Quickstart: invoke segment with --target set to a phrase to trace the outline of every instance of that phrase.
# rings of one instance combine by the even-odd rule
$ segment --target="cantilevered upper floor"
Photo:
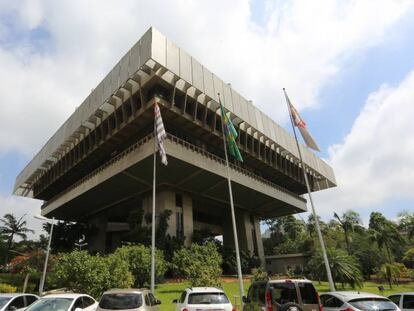
[[[239,134],[238,144],[244,158],[244,163],[235,162],[233,166],[270,185],[274,185],[301,200],[300,195],[306,192],[302,171],[294,138],[251,103],[155,29],[151,27],[143,36],[122,58],[111,71],[49,140],[17,177],[14,189],[15,194],[44,200],[56,202],[57,198],[75,184],[108,163],[115,157],[152,133],[153,125],[153,101],[159,102],[166,129],[170,136],[218,158],[223,158],[223,146],[217,93],[222,94],[223,103]],[[302,145],[302,152],[313,191],[334,187],[336,183],[332,168]],[[260,186],[255,191],[261,192]]]

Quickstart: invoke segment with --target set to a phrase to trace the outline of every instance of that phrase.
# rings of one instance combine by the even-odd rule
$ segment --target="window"
[[[339,299],[331,295],[321,295],[321,302],[323,306],[323,307],[330,308],[338,308],[342,306],[343,304],[343,302]]]
[[[303,283],[299,282],[298,285],[300,292],[303,304],[318,304],[318,299],[316,291],[314,287],[311,283]]]
[[[100,308],[105,309],[119,310],[126,309],[132,309],[139,308],[142,304],[142,298],[141,294],[127,293],[114,293],[112,294],[107,294],[103,295],[100,301],[99,306]]]
[[[150,304],[151,306],[155,306],[156,304],[156,300],[152,293],[149,293],[148,296],[149,296]]]
[[[175,195],[176,203],[176,207],[182,207],[183,205],[183,201],[182,196],[181,194],[177,194]]]
[[[271,288],[270,288],[272,296],[275,301],[280,304],[284,304],[290,302],[298,303],[298,299],[296,290],[295,285],[293,282],[286,282],[284,283],[275,283],[271,284]]]
[[[27,295],[25,296],[26,300],[26,306],[29,306],[30,305],[38,299],[34,296],[30,295]]]
[[[95,302],[95,300],[87,296],[83,296],[82,299],[83,297],[83,308],[86,308],[94,304]]]
[[[186,291],[182,292],[181,297],[180,295],[179,303],[184,303],[186,296]]]
[[[403,309],[414,309],[414,295],[404,295],[403,298]]]
[[[259,299],[258,294],[258,285],[256,284],[252,286],[251,291],[252,291],[251,294],[251,301],[254,302],[258,302]]]
[[[1,296],[0,297],[0,309],[6,305],[11,299],[11,297]]]
[[[265,303],[266,287],[266,283],[259,283],[258,286],[258,299],[259,303],[264,305]]]
[[[359,299],[354,299],[348,302],[352,305],[352,306],[358,309],[368,311],[389,310],[387,311],[395,310],[397,309],[396,305],[387,299],[385,298],[357,298]]]
[[[398,306],[399,306],[399,302],[400,302],[401,295],[392,295],[394,296],[390,296],[389,299],[393,302]]]
[[[222,304],[229,303],[229,301],[225,294],[222,292],[215,292],[211,293],[206,292],[208,293],[191,293],[189,296],[188,300],[188,304]]]
[[[145,304],[146,306],[150,306],[151,304],[150,305],[150,300],[148,296],[149,295],[145,295]]]
[[[23,296],[21,296],[12,300],[12,301],[8,307],[8,310],[13,310],[23,308],[25,307],[24,300]]]
[[[77,309],[75,308],[79,308],[83,309],[83,304],[82,297],[79,297],[75,302],[71,310],[74,311]]]

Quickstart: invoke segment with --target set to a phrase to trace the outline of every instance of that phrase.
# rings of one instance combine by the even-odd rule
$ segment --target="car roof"
[[[48,294],[42,297],[43,298],[71,298],[75,299],[81,296],[90,296],[86,294],[74,293],[57,293],[55,294]]]
[[[193,287],[185,289],[190,292],[220,292],[220,293],[224,291],[220,289],[215,287]]]
[[[305,283],[312,283],[312,281],[307,279],[276,279],[274,280],[269,280],[270,283],[287,283],[291,282],[300,283],[298,282]]]
[[[118,293],[141,293],[149,291],[149,289],[145,288],[135,288],[119,289],[115,288],[104,292],[103,294]]]
[[[355,291],[337,291],[333,292],[327,292],[319,294],[322,295],[327,294],[335,296],[345,301],[349,301],[354,299],[363,298],[386,298],[386,297],[379,295],[371,293]]]
[[[0,297],[15,297],[23,295],[29,295],[38,297],[37,295],[29,293],[0,293]]]
[[[400,292],[398,293],[394,293],[389,295],[388,297],[398,295],[414,295],[414,292]]]

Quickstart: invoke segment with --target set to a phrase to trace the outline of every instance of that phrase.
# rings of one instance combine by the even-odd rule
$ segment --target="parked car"
[[[23,293],[13,293],[11,294],[0,294],[0,311],[11,311],[24,310],[34,302],[40,298],[36,295]]]
[[[399,293],[391,295],[388,298],[392,301],[403,311],[410,311],[410,310],[414,311],[414,292],[407,292],[403,293]]]
[[[259,281],[252,283],[248,291],[247,297],[243,297],[244,306],[242,310],[247,311],[320,311],[319,297],[315,288],[310,280],[302,279],[281,279],[277,280]]]
[[[60,294],[52,294],[46,295],[41,298],[30,306],[26,311],[95,311],[98,304],[95,299],[88,295],[84,294],[66,293]]]
[[[176,305],[176,311],[205,311],[209,310],[222,311],[235,311],[235,310],[223,290],[213,287],[192,287],[190,288],[186,288],[182,293],[179,300],[175,299],[173,301]]]
[[[131,310],[150,311],[158,311],[159,309],[158,305],[161,304],[161,301],[155,298],[153,294],[147,289],[113,289],[103,293],[96,311],[119,310],[126,310],[133,311]]]
[[[320,295],[321,302],[324,309],[324,311],[360,311],[400,311],[397,305],[387,298],[379,295],[369,293],[353,291],[338,291],[334,292],[330,292],[324,293]]]

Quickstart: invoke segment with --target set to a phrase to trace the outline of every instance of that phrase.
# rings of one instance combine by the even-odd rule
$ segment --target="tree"
[[[9,262],[8,261],[8,255],[13,246],[13,240],[15,236],[21,237],[23,239],[27,239],[27,233],[34,233],[33,230],[27,228],[27,222],[22,219],[26,216],[24,215],[18,219],[12,214],[8,213],[3,216],[4,217],[0,221],[3,225],[0,228],[0,234],[7,236],[7,253],[5,259],[5,263]]]
[[[359,266],[356,260],[353,256],[348,255],[345,251],[339,249],[329,248],[327,250],[327,254],[334,283],[340,282],[341,284],[347,283],[354,287],[362,287],[362,283],[363,279]],[[312,276],[317,278],[321,276],[325,279],[327,279],[325,266],[323,258],[321,251],[317,251],[311,259],[308,264],[307,269],[311,272]]]
[[[173,259],[173,264],[179,273],[190,281],[191,286],[220,286],[219,278],[222,272],[221,266],[222,262],[222,258],[214,243],[209,242],[203,245],[192,244],[190,248],[183,248],[175,252]]]
[[[392,286],[393,280],[396,280],[400,275],[404,266],[405,265],[393,263],[384,263],[380,268],[377,274],[380,277],[387,280],[390,287],[392,290]]]
[[[392,245],[400,245],[404,243],[404,240],[398,231],[396,225],[392,222],[386,219],[381,213],[377,212],[372,212],[370,216],[369,227],[371,239],[375,241],[380,249],[385,249],[387,256],[388,262],[391,263],[393,262],[391,251]]]
[[[358,213],[354,211],[351,210],[347,210],[341,217],[336,213],[334,213],[334,216],[337,220],[344,233],[346,247],[348,254],[351,254],[350,246],[352,239],[352,238],[351,234],[354,232],[355,228],[361,224],[361,221]]]
[[[405,231],[409,240],[413,239],[414,237],[414,213],[404,212],[403,212],[398,215],[399,219],[399,228],[404,231]]]

